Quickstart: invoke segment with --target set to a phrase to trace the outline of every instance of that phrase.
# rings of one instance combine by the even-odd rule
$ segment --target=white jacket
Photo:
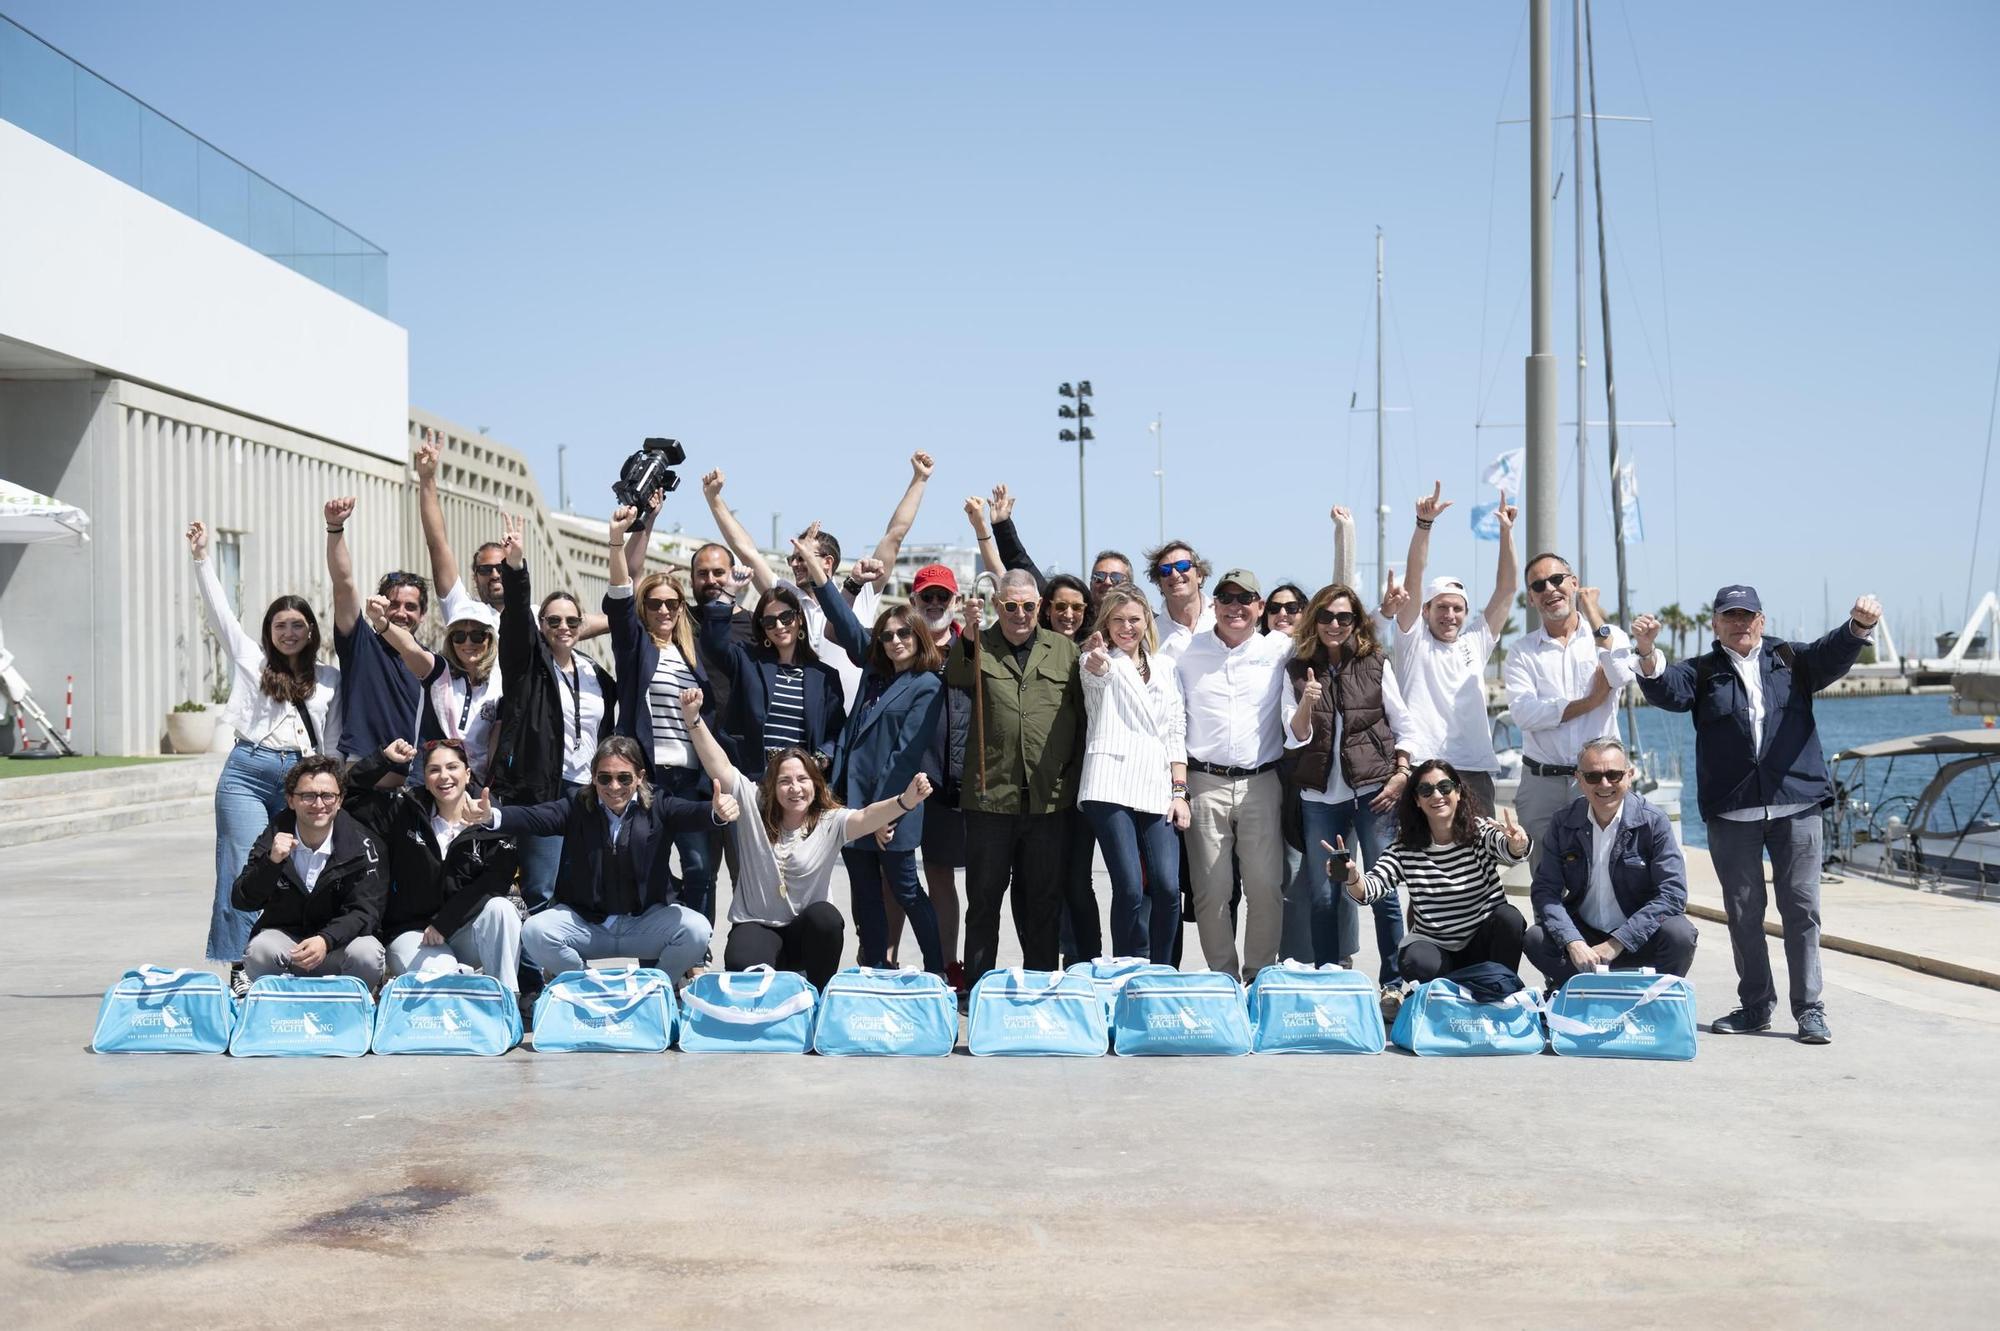
[[[1149,813],[1166,814],[1171,800],[1171,764],[1185,762],[1185,716],[1172,661],[1153,655],[1150,681],[1142,679],[1133,658],[1112,648],[1108,670],[1101,676],[1079,667],[1087,715],[1087,732],[1078,801],[1101,801]]]
[[[315,747],[293,704],[271,698],[260,688],[264,657],[261,641],[231,616],[220,583],[209,561],[197,560],[194,567],[211,630],[221,642],[231,661],[230,690],[223,720],[243,743],[311,753]],[[328,721],[339,678],[338,667],[320,662],[316,667],[316,687],[305,705],[319,734],[319,752],[334,752]]]

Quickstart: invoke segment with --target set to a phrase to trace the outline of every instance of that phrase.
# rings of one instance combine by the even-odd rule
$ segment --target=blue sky
[[[1058,381],[1091,378],[1099,414],[1088,482],[1090,543],[1138,551],[1158,534],[1150,418],[1166,418],[1168,527],[1214,560],[1313,585],[1325,575],[1329,503],[1368,508],[1375,488],[1369,404],[1373,229],[1388,234],[1390,320],[1389,420],[1392,563],[1407,540],[1410,498],[1438,477],[1461,504],[1439,528],[1432,564],[1489,580],[1494,552],[1463,523],[1482,464],[1521,436],[1473,423],[1519,421],[1525,329],[1527,131],[1495,121],[1526,114],[1525,7],[1519,4],[596,5],[564,12],[513,4],[295,6],[0,0],[1,10],[389,250],[391,315],[410,330],[413,401],[524,448],[553,500],[556,443],[568,444],[574,506],[600,512],[617,461],[647,433],[682,437],[694,472],[718,461],[753,532],[820,519],[853,547],[874,538],[921,446],[941,462],[913,540],[961,540],[963,496],[1009,480],[1029,548],[1070,568],[1078,557],[1075,451],[1055,441]],[[1722,581],[1755,581],[1782,629],[1813,628],[1864,589],[1881,594],[1900,637],[1962,611],[2000,332],[1999,7],[1988,4],[1602,4],[1596,15],[1600,111],[1655,119],[1603,126],[1621,416],[1678,419],[1678,432],[1633,428],[1647,535],[1631,556],[1637,606],[1703,602]],[[1568,179],[1557,202],[1557,349],[1573,341]],[[1593,441],[1592,581],[1611,583],[1601,432]],[[1979,542],[1977,586],[2000,579],[2000,511]],[[1568,104],[1567,5],[1557,0],[1558,111]],[[1564,460],[1563,546],[1574,546],[1575,499]],[[680,504],[692,529],[706,520],[691,477]],[[1603,414],[1592,285],[1593,417]]]

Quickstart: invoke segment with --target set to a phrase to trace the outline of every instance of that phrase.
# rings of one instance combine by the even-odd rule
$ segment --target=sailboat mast
[[[1376,232],[1376,263],[1375,432],[1377,491],[1376,500],[1377,533],[1376,550],[1377,591],[1386,590],[1387,580],[1386,551],[1388,510],[1385,491],[1384,371],[1382,321],[1384,301],[1384,236],[1379,226]]]
[[[1572,186],[1575,242],[1576,362],[1576,481],[1578,524],[1575,547],[1576,571],[1582,585],[1589,585],[1587,550],[1591,493],[1588,478],[1587,400],[1588,396],[1585,233],[1583,108],[1584,62],[1583,0],[1572,0],[1573,22],[1573,157]]]
[[[1530,0],[1531,318],[1530,352],[1525,365],[1526,462],[1522,502],[1525,509],[1527,550],[1550,550],[1558,547],[1557,388],[1557,365],[1552,349],[1552,203],[1551,194],[1552,128],[1550,86],[1550,0]],[[1531,603],[1528,614],[1531,623],[1538,620]]]
[[[1621,486],[1620,455],[1613,362],[1600,143],[1596,113],[1594,54],[1588,0],[1582,0],[1584,7],[1585,37],[1591,122],[1592,171],[1596,206],[1597,242],[1601,314],[1605,372],[1614,547],[1616,554],[1618,622],[1630,624],[1626,547]]]

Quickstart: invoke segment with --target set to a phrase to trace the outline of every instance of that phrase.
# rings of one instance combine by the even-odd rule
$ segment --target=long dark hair
[[[754,609],[752,620],[752,635],[755,645],[776,654],[762,620],[767,608],[777,602],[795,615],[794,632],[794,663],[816,663],[819,658],[809,642],[806,617],[799,596],[787,586],[774,586],[760,597]]]
[[[1087,638],[1091,630],[1093,598],[1088,585],[1077,577],[1064,573],[1058,573],[1048,578],[1042,595],[1039,619],[1040,627],[1055,631],[1052,620],[1054,595],[1059,591],[1067,589],[1074,591],[1082,597],[1085,609],[1083,621],[1078,630],[1075,640],[1080,642]]]
[[[768,840],[774,844],[780,836],[782,818],[776,788],[780,769],[786,761],[798,760],[813,786],[813,799],[805,814],[804,830],[810,832],[822,815],[843,807],[828,783],[816,759],[798,746],[790,746],[772,753],[767,762],[763,780],[759,785],[758,812]]]
[[[1381,650],[1374,633],[1373,622],[1358,593],[1346,584],[1334,583],[1319,589],[1307,603],[1293,632],[1296,659],[1322,667],[1329,664],[1326,644],[1319,638],[1317,614],[1337,600],[1345,598],[1356,617],[1343,651],[1348,660],[1368,656]]]
[[[1303,613],[1308,597],[1304,589],[1293,583],[1286,582],[1273,587],[1265,598],[1265,606],[1259,620],[1258,630],[1259,634],[1268,634],[1271,630],[1272,604],[1270,598],[1277,596],[1281,592],[1290,592],[1299,604],[1301,613]]]
[[[879,612],[871,635],[867,656],[867,670],[880,678],[892,680],[898,672],[898,667],[888,656],[883,636],[885,630],[897,621],[912,633],[915,652],[908,670],[930,672],[942,669],[943,659],[930,630],[909,603],[886,606]]]
[[[1459,798],[1450,829],[1451,845],[1472,845],[1478,837],[1478,820],[1484,813],[1454,766],[1445,760],[1434,758],[1418,764],[1405,785],[1397,807],[1398,827],[1396,844],[1405,848],[1424,849],[1432,843],[1429,821],[1418,802],[1418,787],[1427,773],[1438,773],[1454,781]]]
[[[316,660],[322,644],[321,632],[315,614],[308,602],[299,596],[287,594],[278,597],[270,604],[262,621],[261,638],[263,661],[259,682],[261,691],[274,700],[303,705],[311,698],[317,685]],[[295,657],[287,658],[274,645],[272,626],[277,615],[285,611],[294,611],[302,615],[308,625],[308,638],[305,646]]]

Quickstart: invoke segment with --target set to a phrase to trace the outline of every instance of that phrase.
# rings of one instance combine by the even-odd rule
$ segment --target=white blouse
[[[328,662],[316,664],[316,686],[306,704],[321,743],[315,746],[293,703],[268,697],[260,683],[265,657],[259,638],[232,617],[220,583],[209,560],[196,560],[193,565],[211,630],[223,644],[231,660],[230,691],[223,718],[240,742],[266,748],[329,752],[328,718],[339,680],[338,668]]]

